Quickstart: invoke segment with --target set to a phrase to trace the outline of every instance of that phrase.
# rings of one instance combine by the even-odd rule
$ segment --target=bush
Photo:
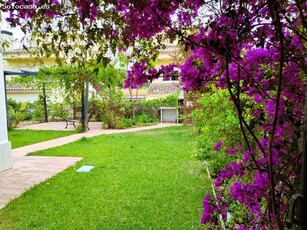
[[[126,111],[125,108],[121,90],[111,88],[103,90],[100,94],[101,98],[101,108],[94,108],[94,106],[90,107],[97,110],[101,115],[101,119],[104,124],[105,128],[121,128],[122,126],[121,122],[124,117]],[[95,116],[95,113],[91,115]]]
[[[23,110],[24,120],[28,121],[32,120],[33,116],[34,106],[32,103],[28,102],[24,104],[26,105],[26,107],[24,111]]]
[[[124,118],[120,120],[119,123],[119,128],[128,128],[132,126],[133,124],[132,120],[127,118]]]
[[[14,114],[11,113],[13,112],[9,112],[7,119],[8,124],[8,128],[10,129],[15,128],[18,124],[17,122]]]
[[[48,108],[48,114],[51,119],[56,120],[65,120],[68,115],[69,115],[69,111],[66,108],[65,104],[57,102],[55,103],[50,103],[49,101]]]
[[[89,105],[88,110],[91,115],[91,119],[95,120],[96,121],[102,121],[103,117],[103,103],[101,99],[92,97],[92,98],[89,99]]]
[[[198,153],[196,156],[201,160],[205,160],[209,161],[211,173],[215,176],[225,164],[229,163],[233,160],[233,156],[225,154],[225,150],[224,146],[231,146],[236,149],[239,142],[242,143],[242,139],[239,125],[233,105],[228,99],[229,97],[228,91],[219,89],[213,87],[210,91],[203,94],[198,102],[203,107],[194,110],[190,115],[193,121],[195,130],[199,135],[197,143]],[[223,142],[222,147],[217,151],[213,151],[213,148],[219,140]]]
[[[29,118],[29,112],[27,111],[28,107],[27,108],[27,103],[21,102],[17,102],[17,101],[10,98],[7,100],[8,110],[8,124],[9,128],[15,128],[20,122],[25,120]]]
[[[135,121],[137,125],[145,124],[148,123],[152,123],[153,121],[152,117],[148,116],[150,115],[144,114],[140,114],[135,116]]]
[[[38,99],[32,103],[33,107],[33,114],[32,119],[35,121],[43,122],[45,119],[44,101],[43,95],[39,95]],[[50,105],[50,101],[48,101],[49,106]]]

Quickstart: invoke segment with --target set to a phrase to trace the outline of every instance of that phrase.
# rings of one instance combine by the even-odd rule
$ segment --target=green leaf
[[[103,65],[104,67],[108,66],[111,62],[111,59],[107,57],[103,57],[102,60]]]

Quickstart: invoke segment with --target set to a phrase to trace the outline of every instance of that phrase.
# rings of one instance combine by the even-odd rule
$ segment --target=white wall
[[[42,94],[42,91],[33,91],[35,92],[28,91],[30,92],[24,91],[8,91],[7,94],[7,98],[10,98],[16,100],[18,102],[32,102],[38,100],[39,95]],[[49,100],[54,101],[54,98],[52,94],[47,94]]]

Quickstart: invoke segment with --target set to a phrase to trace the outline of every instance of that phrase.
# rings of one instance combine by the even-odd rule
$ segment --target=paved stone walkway
[[[14,149],[12,150],[13,160],[13,168],[4,172],[0,173],[0,209],[4,207],[13,199],[20,196],[25,191],[29,188],[53,176],[83,159],[79,157],[53,157],[31,156],[27,156],[28,153],[63,145],[77,140],[83,137],[91,137],[99,135],[108,134],[132,132],[147,130],[171,126],[176,126],[179,124],[167,123],[161,123],[157,125],[144,127],[115,130],[102,130],[98,124],[89,124],[91,129],[88,132],[79,134],[72,135],[65,137],[39,143]],[[20,129],[63,130],[64,130],[65,122],[50,122],[40,124],[25,126]],[[68,128],[72,130],[72,127]]]

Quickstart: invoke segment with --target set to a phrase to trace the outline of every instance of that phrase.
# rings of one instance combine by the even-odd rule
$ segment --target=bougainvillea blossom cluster
[[[166,66],[162,65],[158,70],[154,68],[148,68],[145,60],[141,60],[140,62],[137,62],[132,65],[131,69],[127,71],[127,76],[124,87],[127,88],[131,87],[132,88],[137,88],[137,87],[162,76],[165,78],[169,78],[175,74],[176,74],[176,70],[177,64],[173,64]]]

